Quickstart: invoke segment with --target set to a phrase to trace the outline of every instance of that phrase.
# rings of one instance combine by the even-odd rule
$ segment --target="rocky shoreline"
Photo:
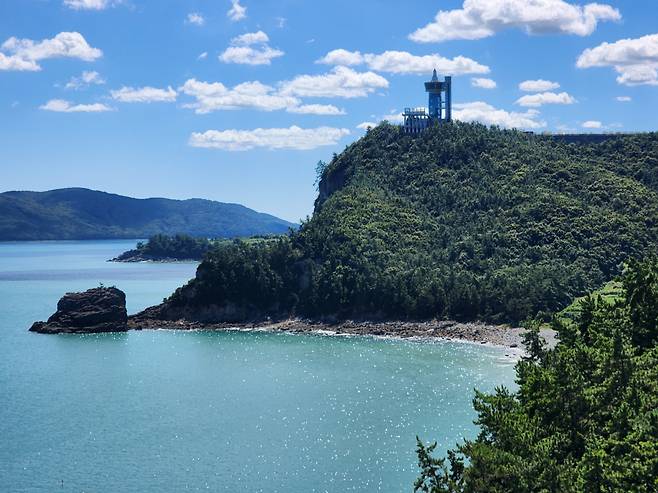
[[[36,332],[53,334],[60,333],[87,333],[153,329],[190,330],[256,330],[302,334],[307,333],[334,335],[369,336],[419,340],[456,340],[507,347],[522,352],[524,329],[478,322],[461,322],[440,320],[406,321],[333,320],[329,321],[298,318],[288,318],[277,320],[266,318],[253,321],[231,322],[211,322],[219,318],[218,314],[201,321],[189,319],[204,313],[191,313],[186,316],[167,309],[166,304],[157,305],[127,317],[125,293],[114,287],[102,286],[78,293],[67,293],[59,300],[56,312],[45,322],[35,322],[29,330]],[[542,334],[550,348],[556,344],[555,331],[545,329]]]
[[[131,263],[138,263],[142,262],[155,263],[185,263],[194,262],[198,263],[200,259],[189,258],[161,257],[146,255],[139,253],[132,254],[133,250],[128,252],[125,252],[117,257],[108,260],[108,262]]]
[[[251,322],[229,323],[210,323],[185,320],[160,320],[145,316],[146,311],[129,317],[128,328],[133,330],[154,329],[187,330],[258,330],[301,334],[310,333],[340,335],[369,336],[419,340],[455,340],[500,346],[523,351],[523,335],[525,329],[494,325],[477,322],[462,322],[435,320],[423,321],[356,321],[326,322],[297,318],[274,321],[270,320]],[[551,348],[556,342],[555,332],[549,328],[542,331],[542,336]]]

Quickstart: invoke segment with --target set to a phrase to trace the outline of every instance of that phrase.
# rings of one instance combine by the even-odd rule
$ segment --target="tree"
[[[532,323],[527,335],[529,356],[518,362],[516,370],[519,389],[515,393],[500,387],[492,394],[477,393],[474,402],[480,433],[475,440],[467,440],[448,453],[450,467],[446,467],[443,460],[431,457],[436,445],[425,447],[419,440],[417,449],[421,474],[415,485],[416,490],[430,493],[449,492],[652,492],[658,490],[658,349],[655,338],[655,314],[658,307],[658,260],[649,260],[644,262],[630,261],[623,278],[626,293],[618,302],[610,304],[588,300],[579,321],[566,323],[554,320],[554,328],[560,332],[560,340],[554,349],[546,350],[538,339],[538,326]]]
[[[319,161],[316,168],[319,192],[313,216],[287,237],[295,253],[287,266],[272,266],[273,271],[285,270],[298,278],[284,285],[283,299],[295,300],[296,315],[348,318],[374,315],[391,319],[443,318],[517,324],[539,315],[544,323],[573,299],[597,288],[618,275],[629,256],[641,257],[658,250],[658,181],[652,167],[658,160],[658,134],[620,135],[598,144],[561,142],[549,136],[538,136],[471,123],[452,122],[432,128],[417,136],[405,135],[394,125],[380,124],[328,162]],[[264,249],[240,248],[244,264],[276,262],[276,246],[273,242]],[[247,309],[257,300],[245,298],[220,300]],[[236,283],[237,292],[244,279],[218,276],[216,282]],[[183,299],[196,303],[194,280]]]
[[[324,175],[325,171],[327,167],[327,163],[323,160],[319,160],[316,164],[315,171],[316,178],[315,179],[314,185],[316,189],[317,189]]]

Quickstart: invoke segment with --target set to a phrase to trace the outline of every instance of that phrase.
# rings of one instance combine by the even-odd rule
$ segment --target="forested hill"
[[[185,233],[193,236],[222,238],[283,233],[295,225],[273,216],[255,211],[241,205],[199,199],[175,200],[160,198],[139,199],[81,188],[68,188],[42,192],[6,192],[0,194],[0,241],[15,240],[109,239],[114,238],[144,238],[159,234],[170,234]]]
[[[176,292],[161,309],[161,316],[236,320],[260,316],[293,314],[314,316],[405,318],[445,317],[461,319],[483,319],[496,322],[517,322],[541,312],[547,315],[565,306],[575,297],[600,286],[619,273],[625,260],[655,251],[658,244],[658,134],[619,135],[599,143],[570,143],[547,137],[457,122],[428,130],[420,136],[404,136],[396,126],[380,124],[322,168],[314,215],[300,229],[277,242],[254,246],[238,243],[216,250],[199,267],[196,279]]]

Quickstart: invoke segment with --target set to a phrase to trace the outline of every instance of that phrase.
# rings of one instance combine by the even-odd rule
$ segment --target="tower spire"
[[[442,119],[442,99],[441,94],[443,90],[443,83],[438,80],[436,69],[434,68],[431,81],[425,83],[425,89],[428,94],[428,100],[429,120],[438,121]]]

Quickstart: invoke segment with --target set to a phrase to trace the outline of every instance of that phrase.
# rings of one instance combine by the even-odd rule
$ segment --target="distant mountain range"
[[[0,241],[21,240],[52,240],[146,238],[156,234],[174,234],[181,233],[202,237],[224,238],[283,233],[297,225],[268,214],[257,212],[241,205],[200,199],[176,200],[161,198],[139,199],[82,188],[67,188],[43,192],[15,191],[0,193]]]

